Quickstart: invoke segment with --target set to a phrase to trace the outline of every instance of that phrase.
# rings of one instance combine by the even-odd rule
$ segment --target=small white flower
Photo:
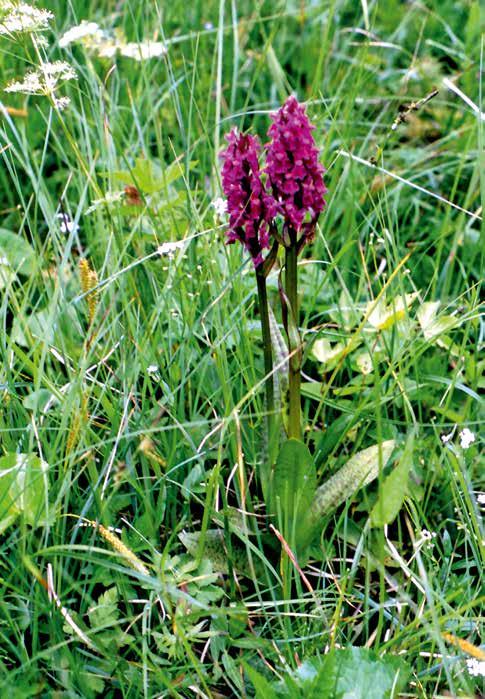
[[[161,42],[146,41],[138,43],[132,42],[120,46],[120,52],[122,56],[131,58],[137,61],[142,61],[162,56],[167,53],[166,45]]]
[[[61,111],[65,109],[70,103],[70,98],[66,96],[58,98],[55,97],[53,98],[54,104],[57,109]]]
[[[485,660],[479,660],[474,658],[470,658],[466,660],[467,670],[471,676],[477,676],[485,677]]]
[[[159,366],[155,364],[152,364],[147,367],[147,373],[149,377],[155,380],[160,380]]]
[[[10,265],[10,264],[7,258],[3,256],[0,256],[0,266],[9,267]]]
[[[460,440],[460,444],[463,450],[468,449],[475,440],[475,435],[468,428],[464,428],[459,434]]]
[[[70,44],[81,40],[86,37],[102,37],[103,33],[98,24],[94,22],[90,22],[83,20],[80,24],[72,27],[65,32],[59,40],[59,47],[64,48]]]
[[[174,242],[168,242],[164,243],[157,248],[157,253],[161,256],[165,255],[169,257],[173,257],[177,250],[183,247],[186,241],[176,241]]]
[[[453,437],[455,429],[453,429],[449,434],[445,434],[441,435],[441,440],[443,444],[447,444]]]
[[[59,220],[59,229],[61,233],[66,234],[75,233],[79,230],[79,226],[76,222],[72,221],[68,215],[64,213],[58,213],[57,217]]]
[[[116,203],[122,200],[125,195],[124,190],[117,191],[110,191],[106,192],[104,197],[92,201],[85,213],[90,214],[102,206],[108,206],[112,204]]]
[[[211,204],[214,209],[215,213],[218,218],[223,218],[227,213],[227,200],[221,197],[217,197]]]
[[[477,503],[481,505],[485,505],[485,492],[481,492],[477,494]]]

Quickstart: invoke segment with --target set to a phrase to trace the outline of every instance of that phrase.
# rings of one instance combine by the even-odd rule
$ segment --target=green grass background
[[[73,102],[63,113],[53,111],[46,98],[1,93],[2,105],[27,110],[25,115],[0,114],[0,227],[18,235],[35,250],[35,265],[0,291],[0,442],[2,453],[37,454],[49,465],[40,481],[45,518],[32,524],[25,515],[2,525],[0,556],[0,679],[5,696],[126,697],[198,696],[253,696],[243,661],[275,680],[332,646],[365,645],[380,654],[400,654],[413,668],[406,696],[479,696],[482,680],[466,673],[463,650],[444,641],[445,632],[480,646],[484,544],[477,495],[483,488],[479,440],[484,358],[480,294],[484,200],[483,120],[441,81],[449,77],[475,104],[482,105],[483,23],[478,2],[319,1],[42,1],[54,13],[44,57],[71,62],[79,78],[61,89]],[[292,91],[307,104],[327,172],[328,202],[314,242],[300,261],[301,325],[306,337],[346,342],[367,303],[383,292],[388,303],[405,293],[420,292],[403,321],[386,331],[377,357],[374,336],[362,334],[361,347],[371,355],[372,371],[362,375],[352,356],[328,371],[309,353],[304,368],[306,438],[316,456],[319,484],[361,448],[392,437],[401,445],[414,430],[412,465],[404,507],[388,531],[368,527],[368,514],[379,488],[368,488],[326,519],[307,572],[313,591],[283,578],[264,527],[262,499],[255,475],[264,458],[263,371],[254,277],[238,246],[224,246],[224,228],[210,204],[220,193],[218,153],[230,128],[250,129],[265,139],[270,114]],[[58,37],[83,18],[123,33],[130,42],[156,38],[167,43],[167,56],[140,62],[126,58],[100,59],[77,44],[61,50]],[[163,171],[178,159],[182,176],[158,193],[155,207],[142,187],[143,207],[102,206],[86,215],[89,203],[126,184],[115,173],[133,169],[136,157],[153,161]],[[186,554],[177,534],[223,525],[230,575],[217,577],[208,560]],[[241,575],[228,528],[229,506],[247,513],[255,557],[263,563],[263,575]],[[0,38],[2,87],[39,61],[30,38]],[[148,574],[136,572],[94,527],[81,527],[72,513],[123,530],[118,536],[147,566]],[[419,305],[439,300],[439,315],[455,319],[443,335],[427,340],[415,318]],[[85,255],[99,277],[97,314],[90,326],[77,263]],[[60,602],[98,650],[82,642],[43,587],[49,565]],[[437,87],[440,93],[393,130],[401,105],[423,98]],[[152,255],[160,243],[194,238],[171,259]],[[80,225],[77,234],[62,234],[57,212],[64,211]],[[460,449],[457,432],[467,425],[478,439],[467,451]],[[269,278],[271,300],[277,304],[277,274]],[[416,546],[424,530],[436,533],[430,544]],[[451,448],[440,439],[456,427]]]

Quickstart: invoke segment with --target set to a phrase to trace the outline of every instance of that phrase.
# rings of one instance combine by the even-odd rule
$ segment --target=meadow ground
[[[479,428],[483,413],[484,324],[480,305],[485,179],[483,98],[484,20],[478,1],[331,0],[39,0],[36,7],[0,0],[0,579],[0,683],[4,697],[363,697],[481,697],[485,671],[482,630],[484,534],[480,514],[485,504]],[[326,170],[327,202],[313,241],[299,257],[299,328],[305,344],[302,380],[302,422],[316,482],[327,501],[313,536],[296,560],[301,538],[285,531],[284,502],[270,506],[264,370],[257,291],[252,266],[240,245],[226,246],[219,155],[232,126],[266,138],[271,113],[293,92],[306,106]],[[330,478],[346,465],[358,470],[369,448],[379,476],[365,487],[355,481],[341,492]],[[273,339],[285,366],[284,334],[278,291],[281,254],[268,279],[268,297],[275,314]],[[286,482],[311,507],[300,473],[298,458]]]

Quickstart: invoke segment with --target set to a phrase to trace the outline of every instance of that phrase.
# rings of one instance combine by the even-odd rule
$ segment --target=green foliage
[[[370,517],[373,526],[382,526],[392,523],[398,514],[407,495],[408,491],[408,483],[409,475],[413,465],[414,443],[415,431],[411,431],[408,437],[402,454],[397,465],[389,475],[384,479],[379,492],[378,498],[372,510]]]
[[[23,516],[26,522],[33,527],[46,526],[48,516],[48,466],[41,458],[34,454],[10,453],[0,458],[0,532],[12,524],[19,515]]]
[[[290,439],[283,443],[277,458],[273,474],[271,493],[272,503],[271,510],[275,517],[276,521],[282,528],[282,534],[291,547],[302,553],[308,544],[312,533],[310,511],[310,506],[315,495],[316,483],[316,472],[311,454],[306,446],[301,442],[295,439]]]
[[[270,684],[264,677],[253,668],[245,666],[246,671],[256,691],[256,698],[291,696],[294,699],[371,699],[396,699],[406,687],[411,670],[407,663],[399,658],[388,655],[379,657],[373,652],[365,648],[349,647],[351,648],[333,650],[321,659],[305,660],[294,673],[286,675],[282,682]]]
[[[0,256],[4,258],[16,273],[26,276],[33,275],[37,268],[37,257],[31,245],[20,235],[11,231],[1,228],[0,231]]]
[[[479,696],[482,679],[467,672],[467,653],[442,634],[479,646],[483,637],[482,443],[484,370],[481,289],[483,262],[480,241],[484,204],[483,134],[475,110],[450,84],[480,108],[483,78],[478,4],[445,1],[356,3],[348,0],[201,2],[130,0],[39,0],[31,3],[56,15],[42,34],[0,33],[1,88],[39,66],[39,61],[67,61],[78,73],[58,94],[72,99],[63,111],[54,109],[51,97],[2,91],[0,122],[0,601],[0,685],[6,697],[193,697],[195,686],[206,696],[247,696],[254,689],[245,664],[261,674],[275,692],[297,697],[319,677],[324,697],[338,657],[353,665],[341,678],[358,679],[361,666],[387,684],[394,671],[386,659],[405,657],[413,671],[402,695]],[[307,450],[279,482],[279,504],[263,503],[265,455],[264,370],[254,274],[240,248],[223,244],[226,221],[211,204],[221,195],[218,154],[232,125],[266,139],[270,114],[291,91],[306,103],[327,176],[328,203],[313,240],[298,260],[298,317],[289,329],[303,340],[302,426],[317,477],[314,483]],[[165,55],[139,61],[119,54],[100,56],[82,41],[62,49],[59,36],[83,20],[97,22],[103,35],[129,42],[164,41]],[[281,314],[271,320],[279,403],[285,403],[287,350]],[[96,318],[89,325],[78,273],[79,258],[86,258],[99,277]],[[69,515],[80,515],[114,530],[143,565],[135,569],[96,529]],[[299,572],[282,550],[270,523],[298,548]],[[393,128],[402,106],[427,96],[436,87],[440,92]],[[268,279],[270,302],[277,309],[280,257]],[[301,554],[307,534],[305,505],[315,513],[315,538]],[[66,611],[98,649],[89,647],[65,620]],[[311,487],[302,489],[297,474],[306,463]],[[468,426],[476,440],[464,450],[460,434]],[[156,252],[168,241],[185,241],[173,252]],[[342,648],[334,656],[317,657],[326,647]],[[59,212],[79,225],[66,228]],[[316,498],[306,502],[315,482]]]
[[[325,515],[353,496],[357,490],[367,485],[376,479],[389,460],[395,447],[395,440],[387,440],[381,444],[369,447],[357,453],[335,474],[324,482],[317,490],[311,504],[312,517],[316,522]]]

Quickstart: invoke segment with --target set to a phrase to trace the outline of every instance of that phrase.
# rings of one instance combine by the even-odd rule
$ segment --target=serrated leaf
[[[282,446],[275,465],[272,482],[272,508],[273,514],[281,516],[284,537],[292,545],[296,545],[301,551],[308,541],[309,527],[308,515],[310,506],[315,495],[316,483],[316,474],[312,456],[304,443],[294,439],[288,439]]]
[[[395,440],[388,440],[379,445],[374,445],[357,453],[334,475],[318,488],[311,505],[312,517],[317,520],[337,507],[346,500],[354,495],[357,490],[372,482],[378,476],[380,467],[384,467],[388,461],[395,447]]]
[[[119,616],[118,603],[118,593],[117,588],[113,586],[101,594],[98,598],[95,606],[89,609],[89,621],[92,629],[101,628],[115,624],[118,620]]]
[[[10,453],[0,459],[0,532],[12,523],[18,515],[23,515],[27,523],[32,526],[45,524],[47,512],[47,475],[48,465],[35,454],[20,454]]]
[[[372,526],[379,527],[392,523],[401,508],[407,493],[407,488],[410,470],[411,470],[414,444],[414,430],[409,435],[402,455],[397,466],[393,470],[384,480],[376,502],[373,508],[370,516]]]
[[[35,272],[37,264],[37,256],[30,244],[20,235],[6,229],[0,228],[0,258],[5,258],[13,271],[23,275],[29,276]]]
[[[141,190],[144,194],[154,194],[165,189],[174,182],[184,176],[185,172],[185,162],[183,166],[179,161],[175,161],[168,166],[162,167],[160,164],[145,158],[136,158],[134,166],[132,170],[124,170],[114,171],[111,175],[113,179],[124,184],[130,184],[135,186]],[[191,170],[196,166],[196,161],[189,162],[189,170]]]

